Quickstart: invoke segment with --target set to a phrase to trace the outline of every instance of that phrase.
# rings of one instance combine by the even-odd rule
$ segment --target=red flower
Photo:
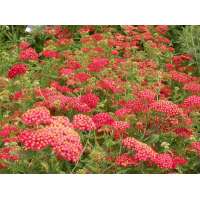
[[[35,125],[45,124],[49,124],[51,122],[51,118],[50,113],[48,109],[44,107],[35,107],[37,108],[30,109],[23,114],[22,119],[23,123],[30,126]]]
[[[37,52],[33,48],[29,47],[30,48],[24,49],[21,51],[19,56],[20,60],[24,61],[29,60],[38,60],[39,56]]]
[[[88,93],[80,97],[80,101],[87,104],[91,109],[96,108],[96,107],[100,100],[99,97],[94,94],[90,93]]]
[[[200,84],[199,83],[191,82],[190,83],[186,83],[183,88],[185,90],[193,93],[194,94],[199,94],[200,92]]]
[[[91,131],[96,129],[96,127],[92,119],[92,118],[89,117],[89,116],[81,114],[76,114],[78,115],[74,115],[73,119],[73,123],[74,127],[75,128],[82,131]]]
[[[26,49],[31,45],[29,43],[25,41],[21,41],[19,45],[20,50]]]
[[[52,50],[44,50],[42,53],[43,56],[47,58],[59,58],[60,56],[59,52]]]
[[[16,77],[17,76],[25,74],[27,71],[27,66],[24,64],[15,64],[9,69],[8,74],[8,78],[12,79]]]
[[[158,101],[157,101],[151,104],[150,107],[151,109],[155,111],[164,113],[168,116],[173,116],[180,115],[181,111],[181,110],[177,105],[170,101],[164,100],[160,100]]]
[[[120,166],[124,167],[135,166],[139,164],[138,161],[139,160],[137,160],[132,156],[131,156],[126,153],[122,154],[116,157],[115,163]]]
[[[175,133],[179,136],[186,138],[188,138],[192,136],[192,132],[189,130],[185,128],[176,128],[175,131]]]
[[[90,77],[90,75],[86,73],[82,72],[75,74],[74,78],[75,78],[76,81],[80,81],[81,83],[87,81]]]
[[[106,125],[111,125],[114,121],[114,120],[110,115],[109,113],[99,113],[95,115],[92,117],[92,119],[94,122],[96,126],[96,128],[100,128]]]

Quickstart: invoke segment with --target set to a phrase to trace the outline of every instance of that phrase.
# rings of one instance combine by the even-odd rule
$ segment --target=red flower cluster
[[[23,123],[30,126],[44,124],[48,124],[52,121],[50,113],[48,109],[44,107],[35,107],[37,108],[30,109],[27,111],[22,115],[22,119]]]
[[[5,137],[9,136],[11,132],[15,131],[18,129],[15,127],[10,125],[6,125],[6,127],[5,125],[1,131],[0,130],[0,135],[1,137]]]
[[[82,131],[91,131],[96,129],[95,123],[93,122],[92,118],[86,115],[80,114],[76,114],[78,115],[74,115],[73,120],[73,122],[74,128]]]
[[[88,67],[89,71],[94,72],[98,72],[105,68],[109,63],[108,59],[104,58],[97,58],[93,59],[92,63],[88,65]]]
[[[87,93],[87,94],[80,96],[80,101],[88,105],[91,109],[96,108],[97,104],[98,104],[100,99],[99,98],[97,95],[91,93]]]
[[[122,154],[117,157],[116,158],[115,163],[118,165],[123,167],[136,166],[140,163],[138,163],[138,159],[137,161],[133,156],[131,156],[126,153],[125,153],[123,154]]]
[[[181,110],[177,105],[170,101],[164,100],[161,100],[157,101],[151,104],[150,107],[153,110],[157,112],[165,113],[166,115],[171,117],[174,116],[179,115],[181,114]]]
[[[47,58],[59,58],[60,56],[59,52],[52,50],[44,50],[42,53],[43,56]]]
[[[192,93],[193,94],[199,94],[200,92],[200,84],[195,82],[189,82],[191,83],[186,83],[183,88],[183,89]]]
[[[37,52],[33,48],[29,47],[29,48],[21,50],[20,55],[19,56],[20,60],[24,61],[29,60],[34,60],[32,61],[38,60],[39,56]]]
[[[170,72],[172,80],[176,81],[180,83],[183,83],[184,84],[192,81],[193,79],[194,78],[189,75],[184,73],[181,73],[176,71],[172,71]]]
[[[200,109],[200,96],[192,95],[194,96],[190,96],[186,98],[185,98],[182,104],[183,108],[186,108],[190,110],[196,109]]]
[[[175,133],[179,136],[186,138],[188,138],[192,136],[192,131],[189,130],[185,128],[176,128],[175,131]]]
[[[93,122],[94,122],[97,129],[98,129],[102,127],[107,125],[111,125],[114,121],[114,120],[110,115],[109,113],[99,113],[95,115],[92,117]]]
[[[17,76],[25,74],[27,71],[27,66],[24,64],[14,64],[8,71],[8,78],[12,79],[16,77]]]
[[[47,147],[50,146],[58,157],[62,158],[71,162],[77,162],[79,159],[82,153],[83,148],[81,143],[79,134],[76,132],[71,128],[70,127],[72,126],[67,118],[58,116],[59,117],[54,117],[51,124],[43,128],[35,130],[26,130],[20,133],[19,137],[18,135],[18,140],[22,143],[23,143],[26,148],[32,150],[37,151]]]
[[[179,165],[183,165],[187,163],[187,161],[185,158],[178,156],[172,155],[168,153],[158,153],[156,152],[150,147],[146,144],[139,141],[134,138],[128,137],[129,138],[125,138],[122,142],[123,145],[127,148],[134,151],[135,153],[133,159],[137,160],[138,162],[143,161],[148,161],[148,162],[156,164],[159,168],[164,169],[173,169],[177,167]]]

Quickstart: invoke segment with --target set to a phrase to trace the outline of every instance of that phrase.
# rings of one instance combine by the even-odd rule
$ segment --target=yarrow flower
[[[151,104],[150,107],[153,110],[159,112],[165,113],[166,115],[172,117],[170,116],[175,116],[180,114],[181,113],[181,109],[178,107],[179,106],[170,101],[164,100],[160,100],[158,101],[157,101]]]
[[[200,154],[200,142],[192,142],[191,146],[190,146],[192,150],[194,150],[199,156]]]
[[[138,99],[139,99],[145,103],[147,103],[148,104],[153,102],[154,100],[155,102],[156,93],[148,89],[141,91],[137,94]]]
[[[137,161],[133,156],[131,156],[126,153],[125,153],[123,154],[122,154],[117,157],[116,158],[115,163],[118,165],[123,167],[136,166],[140,163],[138,163],[138,159]]]
[[[59,52],[52,50],[44,50],[42,53],[43,56],[47,58],[59,58],[60,56]]]
[[[29,43],[25,41],[21,41],[19,45],[20,50],[25,49],[26,49],[31,46],[30,45]]]
[[[187,163],[187,161],[185,158],[167,153],[158,153],[155,151],[150,147],[147,144],[143,143],[132,137],[128,137],[124,139],[123,138],[122,144],[127,148],[134,151],[135,153],[136,154],[132,157],[139,162],[142,161],[147,161],[151,163],[156,164],[159,168],[164,169],[174,169],[179,165],[183,165]]]
[[[189,130],[185,128],[176,128],[175,131],[175,133],[179,136],[186,138],[188,138],[192,136],[192,131]]]
[[[185,90],[193,93],[194,94],[199,94],[200,92],[200,84],[199,83],[191,82],[190,83],[186,83],[183,88],[183,90]]]
[[[132,137],[128,137],[124,139],[123,138],[122,144],[127,148],[136,152],[135,158],[139,160],[140,161],[142,161],[153,160],[157,154],[153,149],[146,144],[141,142],[136,139]]]
[[[82,131],[91,131],[96,129],[95,123],[93,122],[92,118],[86,115],[80,114],[76,114],[78,115],[74,115],[73,120],[73,122],[74,128]]]
[[[30,109],[27,111],[22,115],[22,119],[23,123],[30,126],[44,124],[49,124],[51,121],[51,116],[49,110],[45,107],[35,107],[37,108]]]
[[[99,113],[95,115],[92,117],[92,119],[95,124],[97,129],[98,129],[102,127],[107,125],[111,125],[114,121],[114,120],[109,113]]]
[[[32,61],[38,60],[39,56],[37,52],[33,48],[29,47],[29,48],[21,50],[20,53],[19,58],[21,58],[19,59],[23,61],[30,60],[34,60]]]
[[[96,107],[100,100],[98,96],[94,94],[90,93],[86,93],[88,94],[83,95],[80,97],[80,101],[87,104],[91,109],[96,108]]]
[[[11,132],[18,130],[17,129],[15,126],[7,125],[6,126],[5,125],[1,131],[0,130],[0,135],[1,137],[5,137],[9,136]]]
[[[92,63],[88,65],[88,67],[89,71],[94,72],[98,72],[105,68],[109,63],[108,59],[104,58],[97,58],[93,59]]]
[[[193,80],[193,76],[192,78],[190,75],[183,73],[178,72],[174,70],[170,72],[172,80],[177,81],[177,82],[185,84],[185,83],[190,82]]]
[[[12,79],[16,77],[17,76],[22,75],[26,73],[28,69],[26,65],[24,64],[14,64],[8,71],[8,78]]]
[[[51,118],[53,119],[51,124],[43,128],[35,130],[26,130],[20,133],[18,137],[19,142],[21,142],[26,148],[28,150],[38,151],[50,146],[57,156],[58,157],[71,162],[76,162],[79,160],[82,153],[83,147],[80,141],[80,137],[78,133],[71,128],[70,127],[72,126],[67,118],[60,116],[59,116]]]
[[[200,96],[192,95],[194,96],[190,96],[186,98],[185,98],[182,104],[182,107],[188,109],[192,110],[195,109],[200,109]]]
[[[87,81],[90,77],[90,75],[86,73],[82,72],[75,74],[74,78],[76,81],[80,81],[81,83]]]

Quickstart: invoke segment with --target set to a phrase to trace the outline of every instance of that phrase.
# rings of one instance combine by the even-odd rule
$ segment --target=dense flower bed
[[[25,38],[18,44],[14,44],[12,48],[2,53],[6,56],[1,61],[0,89],[0,173],[6,173],[196,173],[200,172],[199,158],[200,160],[200,79],[197,75],[197,68],[192,65],[192,55],[184,54],[176,54],[168,35],[169,26],[80,26],[76,32],[71,32],[68,28],[60,26],[46,26],[39,35],[45,39],[42,51],[38,50],[37,43],[33,45],[30,38]]]

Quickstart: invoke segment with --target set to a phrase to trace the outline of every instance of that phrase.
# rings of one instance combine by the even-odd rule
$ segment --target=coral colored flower
[[[172,71],[170,72],[172,80],[177,81],[177,82],[185,84],[185,83],[190,82],[193,80],[193,76],[192,78],[190,75],[183,73],[181,73],[176,71]]]
[[[22,116],[22,120],[24,124],[31,126],[33,125],[48,124],[51,122],[51,118],[50,113],[48,109],[44,107],[35,107],[37,108],[30,109],[23,114]]]
[[[111,125],[115,130],[121,132],[125,132],[126,130],[126,129],[130,128],[130,124],[128,122],[122,121],[114,121]]]
[[[189,130],[185,128],[176,128],[175,131],[175,133],[179,136],[186,138],[188,138],[192,136],[192,132]]]
[[[139,160],[137,160],[132,156],[129,155],[125,153],[123,154],[122,154],[116,157],[115,163],[120,166],[124,167],[135,166],[139,164],[138,161]]]
[[[92,118],[86,115],[80,114],[76,114],[78,115],[74,115],[73,119],[73,123],[74,127],[75,128],[82,131],[91,131],[96,129],[95,123],[93,122]]]
[[[43,56],[47,58],[59,58],[60,56],[59,52],[52,50],[44,50],[42,53]]]
[[[113,55],[118,55],[120,53],[116,50],[112,50],[111,53]]]
[[[94,72],[99,72],[105,68],[109,63],[108,59],[104,58],[97,58],[93,59],[92,63],[88,65],[88,67],[89,71]]]
[[[14,64],[8,71],[8,78],[12,79],[16,77],[17,76],[25,74],[27,71],[27,66],[24,64]]]
[[[132,137],[128,137],[124,139],[123,140],[122,142],[123,146],[124,146],[129,149],[135,151],[136,154],[135,157],[137,160],[142,161],[153,160],[157,154],[151,147],[144,143],[143,143]]]
[[[26,130],[20,133],[18,137],[19,142],[21,142],[25,147],[28,150],[38,151],[43,149],[47,147],[51,147],[53,151],[57,156],[57,157],[74,163],[78,161],[79,160],[82,153],[83,147],[80,141],[80,137],[78,133],[68,126],[72,126],[69,123],[67,118],[61,117],[60,116],[54,118],[51,124],[43,128],[35,130]]]
[[[96,126],[96,128],[100,128],[106,125],[111,125],[114,121],[114,120],[109,113],[99,113],[95,115],[92,117],[92,119],[94,122]]]
[[[75,78],[76,81],[80,81],[81,83],[87,81],[90,77],[90,75],[86,73],[82,72],[75,74],[74,78]]]
[[[137,94],[137,96],[138,98],[145,103],[147,103],[148,104],[153,102],[154,100],[155,102],[156,93],[148,89],[141,91]]]
[[[19,45],[20,50],[25,49],[26,49],[31,45],[29,43],[25,41],[21,41]]]
[[[177,105],[170,101],[164,100],[160,100],[158,101],[157,101],[151,104],[150,107],[151,109],[155,111],[164,113],[168,116],[175,116],[180,114],[181,112],[181,110]]]
[[[122,109],[117,109],[119,110],[115,111],[116,116],[121,117],[125,116],[130,113],[131,113],[131,109],[125,108],[120,108]]]
[[[200,96],[192,95],[194,96],[190,96],[186,98],[185,98],[182,104],[183,107],[189,109],[193,110],[194,109],[200,109]]]
[[[6,127],[5,125],[1,131],[0,130],[0,135],[1,137],[5,137],[9,136],[11,132],[15,131],[18,129],[15,127],[10,125],[6,125]]]
[[[159,33],[164,35],[164,33],[165,35],[168,30],[169,29],[167,25],[157,25],[156,27],[156,31]]]
[[[163,154],[157,154],[155,158],[154,157],[154,162],[159,168],[170,169],[174,168],[173,158],[170,154],[166,153],[161,153]]]
[[[61,68],[59,72],[61,76],[67,76],[73,73],[74,71],[74,69],[65,68]]]
[[[192,142],[191,147],[191,149],[195,151],[196,153],[200,155],[200,142]]]
[[[23,98],[24,95],[22,91],[18,91],[16,92],[12,95],[11,96],[10,98],[13,100],[17,101]]]
[[[24,61],[29,60],[38,60],[39,56],[37,52],[32,48],[30,47],[21,51],[19,56],[20,60]]]
[[[90,36],[97,41],[99,41],[103,39],[103,35],[98,33],[96,33]]]
[[[190,92],[194,94],[199,94],[200,92],[200,84],[199,83],[191,82],[190,83],[186,83],[183,88],[183,90],[185,90]]]
[[[94,94],[90,93],[86,93],[88,94],[83,95],[80,97],[80,101],[88,105],[91,109],[96,108],[96,107],[100,100],[99,97]]]

